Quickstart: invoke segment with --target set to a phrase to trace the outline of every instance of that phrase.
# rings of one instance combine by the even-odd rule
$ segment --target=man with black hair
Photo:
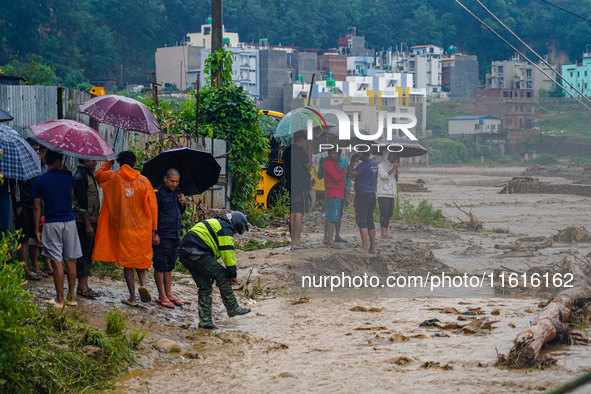
[[[153,254],[152,244],[157,242],[156,236],[158,213],[156,198],[153,188],[148,179],[141,175],[139,171],[133,169],[136,161],[135,153],[128,151],[119,152],[117,160],[121,167],[118,171],[110,170],[113,162],[105,162],[95,174],[95,179],[104,192],[104,202],[99,216],[94,250],[92,256],[93,260],[115,263],[123,267],[126,281],[130,295],[129,299],[120,301],[124,304],[137,307],[135,289],[134,268],[141,284],[138,290],[142,302],[149,302],[152,298],[150,293],[146,287],[146,276],[145,271],[151,267]]]
[[[79,159],[79,163],[76,171],[74,175],[74,196],[73,200],[78,234],[80,241],[83,255],[76,262],[78,285],[77,290],[77,294],[86,298],[94,298],[100,295],[90,288],[88,284],[88,278],[90,274],[95,235],[97,228],[100,207],[100,203],[97,183],[94,177],[94,171],[97,164],[97,160],[89,160]]]
[[[50,258],[53,265],[53,276],[56,289],[57,297],[48,302],[58,307],[62,307],[65,301],[70,306],[77,306],[73,293],[76,282],[76,270],[75,259],[82,256],[82,253],[76,227],[74,213],[72,207],[72,194],[74,186],[74,179],[71,172],[61,169],[63,165],[63,155],[52,151],[47,151],[45,156],[48,167],[48,171],[36,179],[33,184],[32,193],[34,208],[34,216],[35,234],[44,247],[42,254]],[[68,294],[64,298],[64,272],[62,260],[67,264]],[[42,234],[40,231],[41,206],[41,199],[43,199],[45,208],[45,221]]]
[[[163,183],[154,190],[156,196],[158,208],[158,228],[156,234],[156,241],[153,246],[153,259],[154,277],[157,287],[159,295],[156,301],[161,305],[167,308],[173,309],[174,307],[185,305],[172,295],[172,270],[176,267],[177,255],[176,250],[179,244],[181,232],[181,217],[186,209],[186,199],[183,193],[177,188],[180,180],[180,173],[174,168],[170,168],[163,179]]]
[[[291,201],[290,225],[292,245],[290,249],[294,250],[303,249],[301,242],[301,235],[303,224],[303,216],[308,212],[310,203],[310,177],[312,147],[306,142],[306,131],[302,130],[295,133],[293,139],[294,142],[289,146],[289,151],[285,156],[287,171],[289,175],[289,186]]]
[[[250,309],[239,306],[231,286],[237,284],[236,257],[234,251],[234,234],[242,234],[248,230],[248,221],[242,212],[236,211],[231,213],[202,221],[198,223],[188,231],[179,244],[178,253],[180,261],[191,274],[198,287],[198,308],[201,328],[210,329],[218,328],[213,321],[212,312],[212,282],[215,281],[219,289],[222,300],[230,317],[250,313]],[[217,260],[221,257],[226,267],[220,265]]]
[[[354,204],[356,216],[356,221],[359,228],[362,244],[359,251],[366,253],[375,253],[375,225],[373,219],[373,213],[376,203],[376,188],[378,173],[378,167],[374,160],[370,159],[370,152],[355,153],[351,158],[351,162],[349,168],[349,177],[354,178],[355,200]],[[354,167],[358,160],[362,162],[356,167]]]

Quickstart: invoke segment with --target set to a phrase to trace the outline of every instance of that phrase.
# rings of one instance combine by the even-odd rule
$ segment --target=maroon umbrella
[[[85,114],[100,122],[115,126],[128,131],[134,131],[151,135],[161,131],[157,121],[155,117],[152,113],[145,105],[134,99],[117,95],[103,95],[91,99],[79,105],[80,110]]]
[[[54,151],[76,158],[90,160],[111,160],[117,157],[115,153],[100,134],[95,130],[81,123],[71,120],[62,119],[39,123],[29,126],[32,133],[31,138],[46,147]]]

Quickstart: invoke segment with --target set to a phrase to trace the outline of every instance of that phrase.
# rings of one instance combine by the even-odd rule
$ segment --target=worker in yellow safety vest
[[[180,261],[191,274],[199,289],[198,294],[198,308],[201,328],[210,329],[216,329],[212,316],[212,282],[215,281],[219,289],[222,300],[227,310],[229,317],[249,313],[251,309],[238,306],[232,287],[237,281],[236,257],[234,251],[234,234],[242,234],[249,229],[247,219],[242,212],[235,211],[228,214],[205,220],[198,223],[188,231],[181,241],[177,250]],[[224,260],[225,268],[217,262],[220,257]]]

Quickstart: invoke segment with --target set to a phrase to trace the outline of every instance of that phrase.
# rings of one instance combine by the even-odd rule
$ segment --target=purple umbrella
[[[134,131],[151,135],[161,131],[157,121],[153,114],[145,105],[134,99],[117,95],[103,95],[91,99],[79,105],[80,110],[85,114],[100,122],[114,126],[130,131]]]
[[[90,160],[111,160],[115,158],[116,154],[99,133],[95,130],[81,123],[71,120],[62,119],[60,120],[48,121],[28,126],[32,133],[31,138],[52,150],[76,158]]]

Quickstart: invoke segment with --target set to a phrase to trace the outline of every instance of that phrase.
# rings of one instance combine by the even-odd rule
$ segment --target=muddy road
[[[237,253],[239,270],[239,300],[253,309],[250,314],[228,319],[218,295],[214,293],[214,314],[220,330],[212,333],[195,332],[196,308],[196,287],[189,277],[175,273],[174,292],[193,304],[168,311],[152,302],[130,310],[131,325],[148,328],[150,333],[139,361],[144,367],[133,368],[117,382],[117,392],[166,393],[196,392],[215,389],[225,392],[274,392],[287,390],[298,392],[489,392],[538,392],[552,387],[587,370],[591,347],[558,345],[544,349],[544,354],[555,359],[555,364],[536,369],[506,370],[495,366],[498,353],[508,353],[518,332],[537,314],[550,294],[542,292],[525,293],[517,297],[490,289],[485,292],[448,292],[427,298],[424,293],[375,291],[348,288],[335,293],[303,291],[294,280],[294,268],[299,257],[309,263],[325,259],[338,260],[338,268],[361,273],[368,270],[406,275],[422,270],[445,271],[475,275],[505,268],[522,272],[533,266],[547,267],[572,252],[584,259],[591,251],[589,243],[554,243],[547,248],[499,249],[495,245],[513,245],[525,237],[549,237],[570,226],[591,228],[590,197],[542,194],[497,194],[503,188],[496,186],[524,173],[522,168],[463,167],[459,168],[426,168],[401,170],[400,182],[413,183],[421,177],[428,192],[400,194],[415,205],[426,199],[455,223],[465,216],[454,203],[473,213],[484,225],[484,231],[473,233],[456,229],[436,229],[400,222],[391,224],[392,240],[378,240],[378,257],[369,257],[353,250],[360,243],[353,217],[345,216],[342,233],[349,242],[336,250],[323,246],[321,218],[314,213],[305,221],[303,242],[308,248],[295,258],[286,247]],[[122,281],[103,280],[92,286],[105,294],[97,300],[78,302],[89,313],[112,307],[125,308],[118,300],[124,297],[126,289]],[[177,341],[182,349],[181,353],[162,354],[152,349],[151,344],[162,337]],[[281,228],[249,234],[257,239],[286,239],[286,230]],[[39,298],[52,296],[52,282],[30,285]],[[480,324],[472,330],[458,328],[442,329],[446,323],[464,325],[476,321]],[[438,318],[440,327],[421,327],[420,322]],[[563,178],[540,178],[549,183],[571,183]],[[256,301],[246,296],[256,293]]]

